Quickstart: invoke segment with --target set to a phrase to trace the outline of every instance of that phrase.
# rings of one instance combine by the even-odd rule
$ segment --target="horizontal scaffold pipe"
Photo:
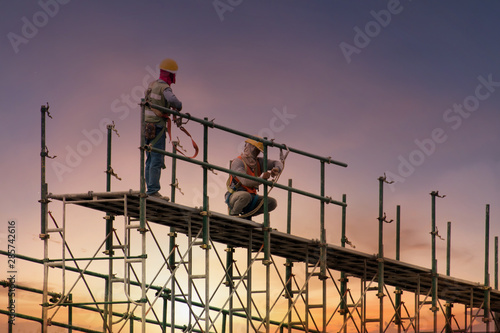
[[[98,331],[86,328],[76,326],[62,323],[53,321],[51,321],[51,326],[55,326],[70,329],[81,332],[90,333],[99,333],[103,331]],[[31,316],[18,313],[16,313],[14,317],[37,322],[41,323],[43,322],[41,318],[39,318]],[[11,315],[8,311],[0,309],[0,314]]]
[[[106,279],[110,277],[105,274],[98,273],[86,270],[77,269],[77,268],[69,266],[64,267],[66,270],[91,276]],[[40,264],[44,264],[44,260],[40,259],[32,258],[27,256],[21,255],[16,253],[16,258],[19,259]],[[164,290],[169,291],[168,289],[165,289],[160,286],[149,285],[146,283],[146,287],[158,291]],[[10,254],[6,251],[0,249],[0,255],[8,256]],[[131,285],[140,286],[140,283],[135,281],[130,281]],[[73,259],[65,259],[69,262],[73,261]],[[60,266],[54,266],[57,268],[63,268]]]
[[[257,321],[262,321],[264,318],[256,316],[252,316],[248,317],[246,312],[242,313],[240,312],[232,312],[233,316],[242,318],[246,318]],[[213,306],[209,306],[210,310],[221,312],[226,315],[230,315],[230,310],[226,309],[221,309],[217,307]],[[274,320],[270,320],[270,324],[275,326],[284,327],[282,322],[279,322]],[[303,326],[297,325],[291,325],[290,329],[291,328],[301,331],[305,331],[304,330]],[[201,303],[193,301],[191,305],[199,307],[203,307],[205,306]],[[186,300],[177,296],[174,300],[180,302],[186,303]],[[309,329],[308,332],[313,333],[321,333],[318,331]]]
[[[287,186],[276,183],[257,177],[251,176],[247,174],[238,172],[222,167],[201,161],[166,151],[149,146],[146,146],[142,148],[147,151],[155,152],[179,159],[208,168],[209,169],[213,169],[237,176],[249,179],[260,182],[260,183],[275,187],[295,193],[299,194],[319,200],[320,200],[326,203],[332,203],[339,206],[346,206],[346,203],[334,200],[330,197],[324,197]]]
[[[0,286],[5,287],[5,288],[10,286],[13,285],[14,285],[16,290],[21,290],[30,292],[34,293],[43,294],[43,291],[35,288],[29,287],[28,287],[14,283],[4,280],[2,281],[0,281]],[[61,295],[60,293],[50,292],[48,292],[48,295],[54,297],[60,297]]]
[[[85,306],[90,304],[114,304],[125,303],[123,302],[93,302],[91,303],[65,303],[64,306],[72,306],[79,309],[102,313],[104,311],[93,307]],[[16,289],[39,294],[43,294],[43,291],[38,289],[16,284]],[[214,306],[209,306],[210,310],[219,312],[219,311],[226,315],[230,315],[230,311],[226,309],[222,309]],[[233,312],[232,315],[243,318],[248,318],[246,313]],[[33,317],[25,316],[21,315],[20,318],[37,321],[41,321],[41,319]],[[8,281],[0,281],[0,286],[5,287],[9,287],[12,283]],[[186,299],[179,297],[175,297],[174,300],[183,303],[187,303]],[[201,303],[193,302],[190,305],[202,308],[205,306]],[[52,292],[48,292],[48,296],[58,297],[62,296],[58,293]],[[147,319],[148,323],[159,325],[163,323],[156,321]],[[252,320],[262,321],[262,317],[252,316],[249,318]],[[271,320],[270,324],[278,326],[282,324],[280,322]],[[124,313],[112,312],[113,316],[122,317]],[[302,326],[292,325],[292,329],[303,330]],[[130,319],[139,320],[142,318],[133,316]],[[67,329],[71,326],[71,328],[76,329],[76,326],[74,326],[68,325]],[[176,324],[176,328],[182,328],[184,327]],[[308,332],[314,333],[319,331],[311,330]],[[171,327],[171,324],[167,323],[167,326]],[[170,299],[170,295],[166,298]],[[7,310],[4,314],[8,314]],[[87,332],[95,332],[90,330]]]
[[[270,140],[266,140],[262,138],[233,129],[220,125],[216,124],[212,121],[209,121],[191,116],[190,114],[178,112],[178,111],[163,107],[155,104],[149,103],[150,106],[157,109],[163,113],[170,114],[183,118],[194,121],[207,126],[225,131],[234,134],[244,137],[259,141],[269,146],[275,147],[288,150],[291,152],[312,158],[330,164],[332,164],[344,167],[348,166],[346,163],[334,160],[330,157],[324,157],[313,154],[293,148],[289,147],[284,144],[280,144]]]

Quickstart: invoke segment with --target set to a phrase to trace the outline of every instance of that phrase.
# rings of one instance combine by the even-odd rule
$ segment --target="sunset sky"
[[[180,65],[173,91],[183,103],[183,111],[250,134],[266,136],[294,148],[347,163],[348,168],[326,165],[326,194],[339,201],[347,194],[347,236],[359,251],[372,254],[378,250],[378,177],[385,175],[395,183],[385,186],[385,211],[389,219],[395,219],[396,205],[401,205],[401,260],[420,266],[431,267],[431,190],[447,196],[437,201],[437,225],[441,236],[446,237],[446,222],[452,221],[452,276],[475,282],[484,282],[484,231],[486,205],[490,204],[490,272],[493,280],[493,237],[500,235],[500,66],[500,35],[500,2],[455,0],[431,1],[392,0],[384,1],[268,1],[258,0],[116,1],[44,0],[5,2],[0,17],[0,41],[1,157],[0,245],[7,250],[7,222],[14,218],[18,226],[16,252],[42,259],[44,245],[40,238],[40,106],[49,103],[52,119],[47,119],[47,148],[55,159],[46,161],[49,192],[60,194],[105,191],[106,147],[105,125],[113,120],[120,137],[113,135],[113,169],[122,180],[113,179],[112,191],[139,190],[139,102],[148,83],[158,76],[158,63],[168,56]],[[319,195],[319,162],[290,154],[279,183],[293,179],[293,186]],[[104,238],[103,215],[78,209],[76,219],[66,223],[77,230],[70,242],[87,254],[94,251],[93,237]],[[307,239],[319,238],[319,203],[295,196],[292,232]],[[240,153],[242,138],[210,129],[209,162],[225,167]],[[179,161],[179,184],[184,195],[177,193],[177,202],[190,206],[200,206],[202,170]],[[210,209],[226,213],[223,201],[226,174],[210,174]],[[327,242],[340,245],[340,207],[327,206]],[[271,215],[271,226],[286,232],[286,193],[276,188],[272,191],[280,206]],[[385,256],[395,258],[395,223],[385,225]],[[41,288],[41,279],[20,268],[17,280]],[[446,241],[438,241],[438,271],[445,274]],[[203,127],[191,121],[186,126],[201,147],[203,139]],[[170,158],[162,175],[162,194],[170,195]],[[188,137],[174,129],[186,151],[192,150]],[[60,203],[54,202],[48,207],[60,218]],[[270,158],[278,158],[280,150],[270,147]],[[8,269],[2,259],[2,273]]]

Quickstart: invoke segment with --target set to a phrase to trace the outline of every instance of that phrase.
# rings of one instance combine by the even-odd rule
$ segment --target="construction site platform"
[[[212,241],[232,247],[260,249],[264,241],[264,230],[262,224],[252,221],[215,212],[209,212],[210,237]],[[140,192],[131,190],[124,192],[104,192],[98,193],[90,192],[78,194],[50,194],[49,199],[62,201],[119,216],[126,214],[132,218],[139,218],[140,212]],[[191,224],[191,231],[194,236],[203,226],[203,217],[201,209],[186,206],[153,197],[146,197],[146,219],[150,222],[174,228],[177,233],[188,234],[188,225]],[[335,245],[327,244],[327,265],[330,269],[344,272],[348,275],[370,281],[377,275],[379,262],[376,254],[369,254]],[[432,269],[417,266],[393,259],[384,258],[384,280],[385,284],[407,291],[424,295],[429,293],[432,283]],[[316,264],[320,257],[321,245],[318,240],[307,239],[278,231],[273,229],[270,233],[270,250],[272,255],[289,259],[295,262],[307,262]],[[476,308],[481,307],[485,297],[485,286],[479,283],[475,283],[443,275],[438,275],[439,299],[445,300],[452,303],[471,304]],[[491,311],[500,312],[500,291],[491,289],[490,298]]]

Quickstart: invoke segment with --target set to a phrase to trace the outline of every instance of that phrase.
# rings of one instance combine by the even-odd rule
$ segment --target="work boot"
[[[157,198],[164,199],[162,200],[168,201],[170,200],[169,197],[165,196],[163,196],[158,192],[157,192],[147,195],[151,197]]]

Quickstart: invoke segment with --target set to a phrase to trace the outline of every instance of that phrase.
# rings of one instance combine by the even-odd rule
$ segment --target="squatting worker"
[[[246,214],[254,210],[257,210],[250,215],[253,216],[264,213],[264,207],[262,204],[259,209],[256,209],[264,197],[257,194],[258,188],[261,183],[251,179],[230,175],[227,184],[227,191],[225,195],[226,202],[229,208],[229,214],[235,216]],[[277,176],[283,168],[283,164],[279,161],[267,159],[267,166],[268,170],[263,170],[264,159],[258,156],[263,150],[263,143],[248,138],[245,142],[244,150],[240,156],[231,161],[230,169],[237,172],[244,173],[267,180],[272,176]],[[268,197],[268,211],[274,210],[277,206],[277,202],[274,198]]]
[[[182,110],[182,104],[172,91],[171,85],[175,83],[178,66],[174,60],[167,58],[160,63],[160,72],[159,79],[150,83],[146,95],[146,100],[150,103],[180,111]],[[160,111],[146,106],[145,111],[145,127],[146,145],[154,141],[153,147],[158,149],[165,150],[166,140],[166,133],[165,129],[166,123]],[[163,154],[152,152],[146,152],[145,174],[145,178],[147,189],[146,193],[151,196],[158,197],[168,200],[168,197],[164,197],[159,193],[160,187],[161,168],[165,168]]]

